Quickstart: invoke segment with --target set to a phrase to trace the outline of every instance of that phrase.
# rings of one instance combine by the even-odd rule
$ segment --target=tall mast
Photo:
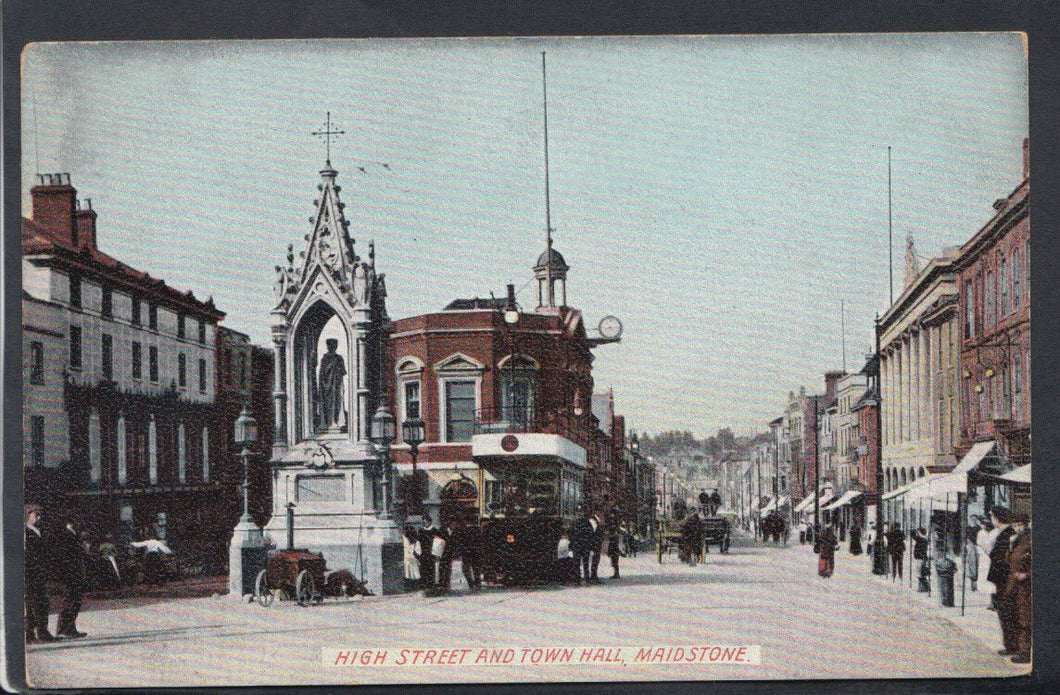
[[[548,307],[552,309],[555,305],[551,266],[552,256],[552,238],[551,234],[549,180],[548,135],[547,102],[547,81],[545,52],[542,50],[542,73],[544,116],[544,142],[545,176],[546,227],[546,274]]]
[[[894,301],[893,294],[893,243],[892,220],[892,186],[891,163],[891,147],[888,145],[888,214],[889,252],[889,295],[890,303],[892,306]]]
[[[845,333],[845,299],[841,299],[841,334],[842,356],[842,371],[846,373]]]

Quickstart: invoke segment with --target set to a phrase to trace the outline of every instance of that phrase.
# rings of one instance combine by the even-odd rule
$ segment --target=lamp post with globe
[[[380,482],[382,494],[382,507],[380,518],[387,519],[391,518],[391,470],[390,447],[396,433],[396,420],[385,405],[380,405],[373,416],[371,422],[371,440],[378,448],[380,471]]]

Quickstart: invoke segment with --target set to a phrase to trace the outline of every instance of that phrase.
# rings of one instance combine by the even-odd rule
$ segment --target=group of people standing
[[[989,608],[997,611],[1002,633],[1003,649],[999,651],[999,655],[1010,656],[1013,663],[1030,663],[1032,641],[1032,610],[1031,589],[1032,541],[1028,515],[1002,507],[993,507],[989,513],[990,520],[978,519],[980,528],[976,535],[976,544],[989,558],[991,564],[986,579],[996,587]],[[974,574],[978,580],[978,567]]]
[[[76,622],[81,608],[88,575],[86,557],[82,536],[75,519],[67,519],[64,528],[54,534],[46,534],[42,532],[43,510],[39,505],[27,505],[25,509],[25,568],[26,642],[50,642],[60,638],[81,638],[87,635],[77,629]],[[47,583],[50,579],[61,586],[62,604],[59,613],[56,634],[49,631],[49,612],[50,606]]]
[[[427,595],[441,595],[449,592],[451,588],[452,564],[455,558],[461,558],[461,567],[470,590],[477,593],[481,588],[481,531],[476,523],[457,526],[435,526],[429,515],[424,515],[424,526],[417,531],[412,525],[405,525],[403,537],[404,555],[404,573],[407,590],[423,589]]]
[[[612,579],[620,579],[619,560],[622,555],[621,543],[624,537],[619,528],[606,529],[600,511],[589,514],[579,507],[579,516],[573,524],[569,536],[569,544],[565,552],[563,536],[557,549],[557,559],[563,564],[566,553],[573,562],[573,570],[569,578],[582,584],[591,583],[599,583],[598,570],[601,557],[605,552],[605,547],[613,569]]]

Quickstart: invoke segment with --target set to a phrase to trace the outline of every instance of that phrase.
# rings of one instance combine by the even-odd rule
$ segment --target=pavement
[[[415,594],[326,601],[310,608],[279,600],[267,608],[223,596],[186,598],[84,613],[78,624],[88,638],[29,646],[26,668],[36,688],[140,687],[459,682],[978,677],[1023,675],[1031,670],[996,654],[1000,642],[995,613],[985,610],[986,593],[977,594],[961,617],[959,608],[940,608],[936,599],[871,574],[867,557],[838,553],[836,574],[829,580],[816,576],[816,557],[809,546],[766,547],[741,536],[726,556],[711,551],[705,563],[691,568],[669,555],[660,566],[653,552],[622,560],[622,578],[597,585],[526,588],[486,587],[481,593],[469,594],[455,566],[453,594],[429,599]],[[480,667],[394,664],[401,649],[498,650],[509,648],[601,647],[618,658],[587,663],[511,664]],[[761,663],[636,663],[628,648],[663,645],[758,645]],[[389,665],[324,666],[323,649],[388,650]],[[611,574],[604,557],[600,577]]]

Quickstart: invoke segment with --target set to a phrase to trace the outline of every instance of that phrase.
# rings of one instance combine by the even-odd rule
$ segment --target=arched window
[[[126,485],[128,475],[127,458],[127,443],[126,422],[123,414],[119,414],[116,430],[117,473],[118,481],[118,485]]]
[[[900,473],[900,486],[905,486],[907,483],[907,474],[906,469],[902,469]]]
[[[921,478],[925,476],[925,470],[922,466],[919,470],[919,477],[921,477]]]

